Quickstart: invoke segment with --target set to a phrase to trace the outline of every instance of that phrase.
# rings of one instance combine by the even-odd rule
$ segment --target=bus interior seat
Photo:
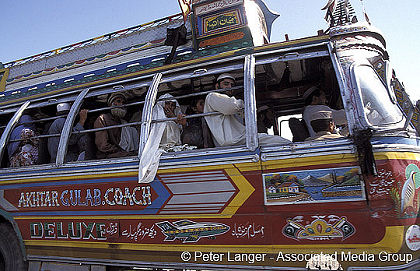
[[[294,117],[293,117],[289,119],[289,127],[292,133],[293,137],[293,142],[302,142],[307,138],[309,137],[309,133],[307,128],[306,125],[303,120],[300,120]]]

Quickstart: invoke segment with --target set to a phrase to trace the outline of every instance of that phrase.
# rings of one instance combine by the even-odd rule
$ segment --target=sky
[[[178,13],[180,9],[177,0],[156,0],[152,1],[142,0],[35,0],[0,0],[0,10],[2,33],[0,40],[0,62],[5,63],[41,53],[105,34],[145,23]],[[420,100],[420,77],[419,73],[420,45],[420,0],[362,0],[365,8],[372,24],[381,30],[385,37],[390,60],[399,78],[404,84],[412,100]],[[281,15],[274,23],[271,38],[272,42],[284,40],[284,35],[288,34],[290,39],[316,35],[318,29],[326,29],[329,25],[323,20],[325,13],[320,9],[326,4],[327,0],[264,0],[268,7]],[[362,20],[361,8],[361,0],[350,0],[357,13],[359,20]]]

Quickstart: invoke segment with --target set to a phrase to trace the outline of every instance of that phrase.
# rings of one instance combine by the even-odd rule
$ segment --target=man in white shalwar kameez
[[[221,115],[207,116],[205,118],[213,137],[216,146],[223,146],[244,145],[246,142],[246,130],[243,121],[244,102],[240,99],[236,99],[232,94],[234,93],[230,90],[224,94],[213,92],[208,94],[205,101],[204,113],[215,112],[223,113]],[[258,133],[259,145],[284,144],[288,144],[292,142],[279,136],[275,136],[262,133]],[[223,89],[235,87],[235,78],[231,75],[226,73],[221,75],[217,78],[216,89]]]

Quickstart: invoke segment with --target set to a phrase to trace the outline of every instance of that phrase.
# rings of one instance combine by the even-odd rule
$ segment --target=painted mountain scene
[[[266,204],[283,204],[299,202],[327,201],[330,200],[351,200],[364,198],[362,183],[360,177],[359,168],[355,167],[347,167],[343,168],[338,168],[287,172],[264,174],[263,177],[264,181],[265,197]]]

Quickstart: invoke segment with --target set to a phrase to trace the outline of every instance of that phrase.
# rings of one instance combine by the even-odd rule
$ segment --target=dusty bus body
[[[163,45],[167,27],[181,25],[182,17],[176,16],[104,36],[30,58],[7,64],[1,71],[3,92],[0,116],[3,125],[1,139],[2,168],[0,172],[0,269],[24,268],[26,260],[30,270],[69,268],[104,270],[108,267],[223,269],[249,269],[302,270],[330,266],[336,269],[365,270],[419,270],[420,230],[417,217],[420,203],[419,142],[415,128],[419,117],[390,66],[383,36],[369,25],[360,23],[345,23],[333,26],[328,33],[301,39],[264,45],[269,36],[271,22],[274,17],[259,0],[257,13],[265,15],[265,30],[258,33],[247,26],[246,8],[240,0],[217,5],[207,1],[195,1],[191,17],[187,24],[186,44],[178,46],[174,59],[167,60],[170,47]],[[245,102],[246,145],[187,150],[163,153],[154,182],[138,183],[139,161],[152,124],[151,111],[158,97],[170,91],[181,103],[196,95],[205,95],[213,90],[215,78],[222,72],[229,72],[237,78],[236,90]],[[104,101],[111,92],[123,92],[128,96],[130,113],[141,112],[141,118],[127,123],[140,129],[139,154],[120,158],[64,162],[72,126],[80,109],[87,108],[91,119],[108,109]],[[317,83],[328,93],[331,106],[346,111],[348,136],[334,140],[293,142],[285,145],[259,146],[257,134],[257,107],[268,106],[281,118],[288,119],[302,113],[304,92]],[[23,114],[43,114],[36,123],[39,128],[54,119],[55,107],[60,102],[72,102],[60,140],[57,158],[53,163],[46,159],[35,166],[9,168],[7,149],[12,131]],[[87,124],[85,133],[94,138],[96,130]],[[39,140],[48,138],[44,133]]]

